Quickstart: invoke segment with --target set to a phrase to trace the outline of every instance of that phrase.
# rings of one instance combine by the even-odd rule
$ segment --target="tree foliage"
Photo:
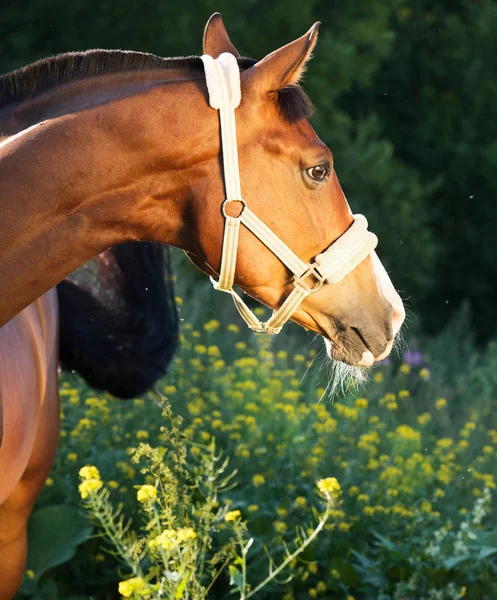
[[[482,335],[495,333],[493,298],[497,285],[492,269],[497,259],[497,245],[494,240],[497,223],[497,209],[493,206],[497,185],[497,113],[496,42],[497,4],[492,0],[360,0],[346,3],[336,0],[276,0],[270,3],[256,0],[236,4],[227,0],[195,0],[187,4],[141,0],[126,2],[83,0],[27,0],[4,7],[0,15],[0,70],[7,71],[46,56],[66,51],[93,48],[118,48],[148,51],[164,56],[200,54],[203,27],[211,12],[221,11],[231,37],[242,54],[258,58],[301,35],[316,19],[323,22],[319,42],[304,85],[318,109],[313,125],[333,151],[338,176],[355,212],[364,212],[380,239],[379,251],[397,285],[422,324],[432,328],[442,325],[465,298],[470,300]]]

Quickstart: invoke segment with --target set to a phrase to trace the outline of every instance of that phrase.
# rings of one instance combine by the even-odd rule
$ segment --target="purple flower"
[[[423,358],[422,354],[418,351],[412,352],[408,350],[403,353],[403,358],[404,362],[408,364],[409,366],[414,367],[420,366],[423,362]]]

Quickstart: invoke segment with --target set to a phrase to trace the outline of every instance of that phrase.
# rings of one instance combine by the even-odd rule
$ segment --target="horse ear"
[[[290,85],[298,84],[305,70],[306,64],[310,59],[317,40],[320,22],[316,22],[305,35],[268,55],[245,72],[243,77],[247,84],[249,89],[254,89],[263,94],[274,92]]]
[[[219,55],[225,52],[233,54],[237,59],[241,56],[230,40],[226,30],[220,13],[214,13],[210,18],[206,25],[203,38],[203,53],[217,59]]]

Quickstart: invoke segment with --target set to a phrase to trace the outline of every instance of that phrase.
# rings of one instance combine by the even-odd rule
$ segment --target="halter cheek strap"
[[[319,291],[324,283],[337,283],[357,266],[373,251],[377,244],[377,237],[368,231],[366,217],[354,214],[354,221],[346,232],[311,263],[304,262],[265,225],[248,207],[241,194],[236,133],[235,110],[241,102],[240,75],[237,59],[231,54],[225,52],[215,59],[207,55],[201,56],[204,66],[210,106],[219,111],[226,199],[222,207],[225,223],[219,281],[211,278],[215,289],[231,294],[238,311],[251,329],[257,332],[276,334],[309,294]],[[294,275],[294,289],[266,323],[262,323],[233,289],[235,273],[240,223],[250,230]],[[229,203],[241,203],[241,213],[236,217],[229,216],[225,210]]]

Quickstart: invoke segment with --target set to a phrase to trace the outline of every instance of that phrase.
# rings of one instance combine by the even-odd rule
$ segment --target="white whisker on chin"
[[[333,399],[339,394],[343,395],[350,389],[356,389],[367,381],[369,377],[369,369],[362,367],[349,365],[334,359],[330,355],[330,351],[327,352],[328,360],[328,375],[329,379],[325,393],[328,392],[328,396]],[[327,350],[332,343],[325,339]]]
[[[402,351],[407,349],[407,343],[405,339],[405,329],[401,328],[396,335],[394,339],[392,350],[400,357]]]

